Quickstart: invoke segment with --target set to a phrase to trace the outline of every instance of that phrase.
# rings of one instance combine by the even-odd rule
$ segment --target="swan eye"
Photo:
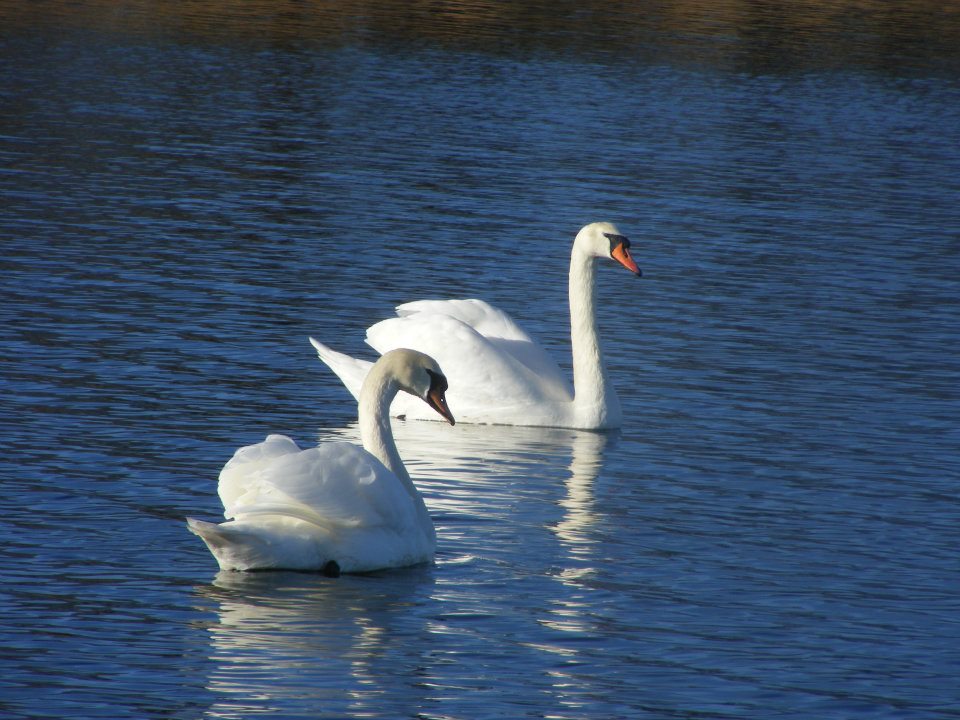
[[[430,378],[430,391],[438,391],[442,393],[446,392],[448,388],[448,383],[444,375],[433,371],[429,369],[425,369]]]
[[[612,253],[618,246],[622,246],[624,250],[629,250],[630,246],[630,242],[629,239],[621,235],[610,233],[603,233],[608,239],[610,243],[610,252]]]

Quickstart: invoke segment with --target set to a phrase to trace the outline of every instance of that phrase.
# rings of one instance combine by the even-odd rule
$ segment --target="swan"
[[[554,360],[504,312],[479,299],[429,300],[410,302],[396,307],[398,317],[381,321],[367,329],[366,342],[381,354],[399,346],[413,347],[434,356],[447,371],[452,388],[447,401],[460,422],[557,427],[592,430],[618,428],[623,420],[620,405],[603,360],[595,317],[595,259],[611,258],[638,277],[642,274],[630,254],[630,241],[610,222],[597,222],[584,226],[575,237],[571,253],[569,284],[573,378],[572,388]],[[323,362],[327,364],[356,398],[371,363],[336,351],[311,337],[310,341]],[[403,395],[395,400],[391,408],[392,415],[418,419],[430,419],[429,415]]]
[[[291,438],[273,433],[262,442],[239,449],[220,472],[218,490],[228,521],[218,524],[187,518],[188,528],[205,542],[223,570],[285,569],[290,570],[319,570],[334,576],[344,572],[363,572],[430,562],[435,552],[435,531],[423,500],[411,480],[398,453],[392,434],[388,408],[400,389],[420,399],[453,425],[454,419],[445,400],[447,381],[435,359],[413,349],[396,349],[385,353],[371,368],[360,391],[358,412],[362,448],[347,442],[328,442],[302,451]]]

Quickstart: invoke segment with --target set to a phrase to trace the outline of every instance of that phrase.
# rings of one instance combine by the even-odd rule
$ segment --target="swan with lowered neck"
[[[630,254],[630,243],[612,223],[600,222],[584,226],[575,237],[571,254],[569,279],[573,388],[555,363],[507,314],[481,300],[414,301],[396,307],[398,317],[379,322],[367,329],[366,342],[382,354],[397,346],[414,347],[438,359],[447,372],[453,389],[447,400],[460,422],[558,427],[595,430],[619,427],[622,421],[620,405],[603,360],[595,316],[595,263],[598,258],[612,259],[636,275],[642,274]],[[313,338],[309,338],[320,358],[337,374],[355,398],[372,364],[332,350]],[[421,419],[432,419],[421,408],[402,395],[395,400],[390,410],[393,415]]]
[[[359,423],[363,448],[344,442],[329,442],[303,451],[286,435],[270,435],[263,442],[239,449],[220,473],[218,489],[228,522],[216,524],[188,518],[188,527],[204,541],[223,570],[252,570],[267,569],[316,570],[335,575],[411,565],[432,561],[435,549],[435,531],[422,498],[410,478],[395,446],[388,411],[392,400],[400,390],[419,398],[453,425],[454,419],[445,401],[447,382],[436,361],[421,352],[396,348],[384,354],[371,368],[359,393]]]

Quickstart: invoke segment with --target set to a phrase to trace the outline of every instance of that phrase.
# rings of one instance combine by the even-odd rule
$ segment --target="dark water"
[[[960,359],[960,13],[949,3],[778,4],[427,4],[197,3],[0,3],[0,419],[4,449],[0,463],[0,716],[7,718],[746,718],[960,718]],[[612,219],[633,241],[643,280],[604,267],[599,320],[626,421],[617,434],[400,423],[396,439],[439,529],[436,566],[334,580],[302,574],[216,575],[214,560],[182,524],[183,516],[217,517],[216,474],[235,448],[283,431],[303,443],[355,434],[353,402],[305,342],[309,333],[346,352],[367,356],[362,331],[400,302],[425,297],[482,297],[511,313],[569,367],[565,275],[570,240],[582,223]]]

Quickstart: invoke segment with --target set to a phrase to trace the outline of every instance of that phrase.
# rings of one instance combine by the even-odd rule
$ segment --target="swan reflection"
[[[449,556],[452,547],[474,549],[485,544],[482,537],[463,537],[456,521],[457,515],[494,521],[509,526],[521,523],[546,526],[559,542],[561,552],[554,558],[553,576],[576,591],[582,590],[583,581],[595,573],[596,527],[602,515],[596,508],[594,485],[602,467],[605,448],[612,439],[610,434],[561,429],[497,426],[458,425],[453,427],[431,422],[394,422],[394,433],[400,452],[416,480],[438,527],[438,562]],[[566,631],[588,632],[590,624],[585,618],[586,603],[565,595],[551,602],[543,625]],[[334,432],[336,436],[352,439],[357,431],[355,424]],[[562,513],[558,520],[554,514],[558,506]]]
[[[211,585],[198,588],[197,593],[214,604],[218,620],[209,628],[210,656],[213,666],[206,685],[217,699],[207,712],[208,717],[233,718],[298,708],[309,710],[330,702],[356,716],[382,709],[392,697],[398,703],[416,702],[416,686],[406,682],[397,669],[395,656],[402,656],[410,637],[424,633],[424,625],[412,608],[423,604],[433,588],[432,568],[420,567],[365,576],[345,576],[334,581],[319,575],[287,572],[249,573],[221,571]]]
[[[609,436],[595,433],[577,433],[573,439],[569,475],[565,482],[566,494],[559,502],[566,514],[554,527],[555,533],[573,557],[588,558],[596,541],[595,537],[590,531],[597,521],[595,509],[594,484],[602,466],[602,455]]]

